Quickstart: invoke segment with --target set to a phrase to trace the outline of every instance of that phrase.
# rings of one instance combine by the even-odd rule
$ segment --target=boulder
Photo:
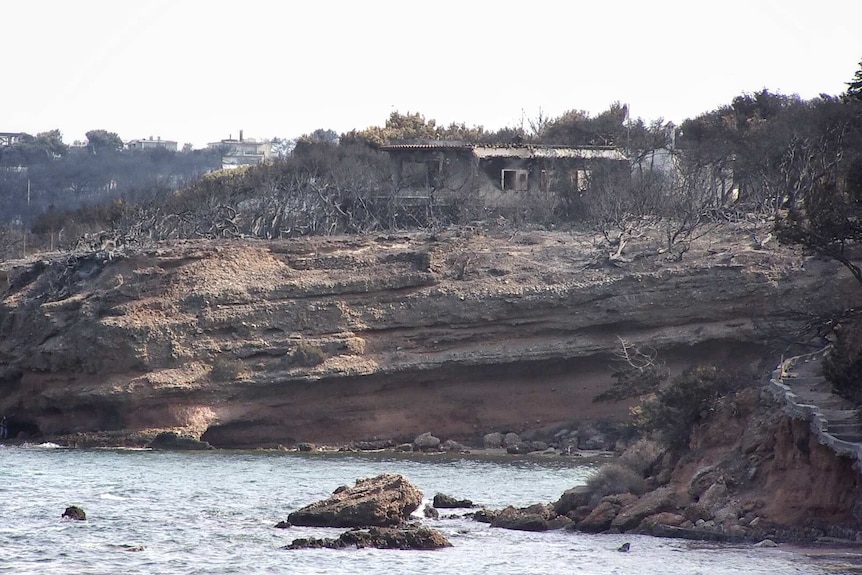
[[[473,501],[466,499],[460,500],[448,495],[437,493],[433,499],[433,507],[438,509],[443,508],[473,508]]]
[[[503,438],[503,447],[507,448],[511,446],[516,445],[521,442],[519,435],[513,432],[508,432]]]
[[[359,479],[353,487],[342,486],[327,499],[313,503],[290,514],[287,519],[290,524],[297,526],[346,527],[391,527],[401,525],[422,503],[422,493],[403,476],[396,474],[383,474],[372,478]]]
[[[391,448],[396,446],[396,444],[393,440],[389,439],[382,440],[378,439],[373,439],[369,440],[362,440],[353,442],[350,447],[362,451],[377,451]]]
[[[494,510],[489,510],[484,508],[479,510],[474,513],[465,515],[468,517],[472,517],[473,520],[478,522],[490,524],[499,514],[501,512]]]
[[[618,506],[607,500],[602,500],[585,518],[577,523],[577,530],[589,533],[597,533],[605,531],[611,526],[611,523],[618,513]]]
[[[637,527],[644,518],[675,508],[676,498],[675,491],[671,488],[665,486],[641,496],[638,500],[622,508],[613,520],[611,524],[611,528],[616,528],[623,532]]]
[[[83,508],[76,506],[68,506],[65,510],[61,516],[61,518],[82,521],[86,520],[86,514]]]
[[[726,485],[721,482],[716,482],[709,487],[701,496],[698,502],[699,505],[713,513],[722,507],[728,496],[728,490]]]
[[[582,450],[611,450],[616,442],[610,440],[607,435],[593,428],[588,428],[579,431],[578,440],[578,448]]]
[[[426,518],[433,519],[439,519],[439,513],[436,508],[427,503],[423,509],[423,513]]]
[[[712,516],[712,511],[697,503],[693,503],[685,508],[684,513],[685,518],[693,523],[697,522],[699,520],[709,520]]]
[[[488,449],[492,449],[501,448],[503,445],[503,435],[498,432],[492,432],[494,433],[489,433],[483,436],[483,444],[484,448]]]
[[[161,432],[148,445],[149,449],[164,450],[208,450],[214,448],[208,442],[202,441],[192,437],[182,436],[174,432]]]
[[[565,516],[557,516],[547,521],[548,529],[551,530],[562,529],[570,527],[573,523],[572,519]]]
[[[300,442],[302,443],[297,444],[297,447],[300,452],[311,452],[316,450],[316,446],[314,444],[305,442]]]
[[[536,440],[529,442],[532,451],[543,451],[548,450],[549,446],[547,442]]]
[[[702,497],[709,487],[716,483],[721,476],[721,473],[716,463],[715,465],[705,466],[698,469],[693,475],[689,482],[688,493],[696,499]]]
[[[321,539],[311,538],[297,539],[284,549],[328,548],[337,549],[353,546],[360,548],[370,547],[379,549],[428,550],[451,547],[451,544],[441,532],[430,528],[413,526],[401,528],[372,527],[366,530],[362,529],[356,529],[343,533],[336,539],[325,538]]]
[[[554,504],[553,510],[558,515],[566,515],[578,508],[589,504],[593,494],[592,489],[584,485],[571,488],[565,491],[561,496]]]
[[[491,522],[491,527],[522,531],[540,532],[549,530],[548,520],[539,515],[526,513],[518,513],[516,514],[501,514],[495,520]]]
[[[441,440],[433,435],[429,432],[425,432],[414,439],[414,445],[417,450],[422,451],[437,450],[441,444]]]
[[[650,516],[644,519],[641,524],[641,529],[648,533],[653,526],[658,525],[676,527],[680,527],[687,521],[684,516],[676,513],[668,512],[663,512]]]
[[[601,450],[608,451],[614,449],[620,436],[619,426],[609,422],[596,422],[582,425],[578,431],[578,448],[584,450]]]
[[[739,510],[733,505],[727,505],[722,507],[715,512],[712,519],[718,524],[725,524],[729,522],[733,523],[737,522],[739,515]]]
[[[533,446],[528,442],[520,441],[514,444],[507,445],[506,450],[508,454],[521,455],[530,453],[534,451]]]
[[[550,517],[550,509],[544,505],[538,504],[529,507],[518,509],[510,506],[500,511],[498,515],[491,521],[491,527],[495,527],[523,531],[545,531],[549,529],[548,520]]]
[[[450,439],[443,442],[440,446],[441,451],[460,453],[469,453],[469,449],[463,445],[453,440]]]

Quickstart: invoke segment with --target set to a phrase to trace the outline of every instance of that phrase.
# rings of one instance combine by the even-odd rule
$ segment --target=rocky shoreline
[[[648,535],[719,543],[750,544],[756,547],[772,547],[782,544],[805,544],[819,547],[862,549],[859,531],[835,526],[825,529],[797,528],[762,522],[756,527],[735,529],[704,522],[694,524],[684,518],[692,514],[693,505],[679,510],[679,496],[671,487],[663,487],[640,497],[630,493],[601,498],[596,506],[589,503],[596,494],[589,485],[568,490],[557,502],[494,510],[485,508],[473,510],[473,502],[438,493],[423,511],[424,523],[411,515],[419,506],[424,496],[407,479],[399,475],[385,474],[374,478],[357,479],[355,487],[339,486],[328,499],[315,502],[289,514],[287,519],[274,526],[285,530],[293,526],[346,527],[351,529],[336,538],[299,538],[283,548],[292,550],[314,548],[376,547],[384,549],[438,549],[452,545],[435,526],[453,518],[470,518],[496,528],[536,532],[563,530],[591,533]],[[440,511],[458,509],[461,513],[441,515]],[[629,545],[623,545],[619,551],[629,551]],[[586,518],[582,516],[587,508],[591,509]]]
[[[780,246],[765,248],[751,243],[751,224],[726,224],[694,242],[682,261],[663,256],[660,230],[631,242],[626,261],[608,261],[606,248],[588,232],[447,230],[439,233],[373,237],[348,236],[276,241],[187,241],[119,252],[53,254],[0,267],[0,412],[14,441],[37,438],[72,447],[148,447],[160,449],[280,449],[310,452],[387,450],[425,455],[474,453],[510,457],[576,457],[580,453],[614,452],[625,469],[598,475],[603,484],[585,501],[569,493],[570,504],[541,521],[567,520],[593,531],[649,529],[656,533],[712,532],[725,537],[783,536],[783,525],[822,537],[842,537],[859,526],[860,479],[852,464],[821,446],[804,423],[790,418],[755,387],[715,400],[683,449],[639,446],[626,429],[638,396],[611,397],[620,345],[653,348],[670,373],[681,373],[695,364],[732,365],[752,373],[767,374],[777,365],[775,342],[809,326],[812,319],[862,304],[858,286],[835,263]],[[654,514],[635,512],[641,504]]]

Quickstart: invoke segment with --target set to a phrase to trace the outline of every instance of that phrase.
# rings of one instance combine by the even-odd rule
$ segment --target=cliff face
[[[592,484],[569,489],[554,505],[554,513],[565,514],[581,531],[598,532],[614,529],[663,536],[683,537],[701,540],[759,541],[767,538],[780,541],[858,542],[862,525],[862,476],[850,457],[836,455],[811,429],[809,422],[786,416],[783,402],[777,402],[765,388],[750,387],[717,399],[692,429],[687,446],[675,452],[647,437],[631,445],[615,462],[597,473]],[[631,474],[640,475],[647,476],[641,483],[630,481]]]
[[[136,443],[165,428],[200,435],[218,447],[285,446],[300,441],[337,443],[372,438],[410,439],[423,431],[464,442],[489,431],[519,430],[562,422],[625,417],[629,403],[591,401],[611,383],[609,364],[622,339],[655,348],[672,367],[707,361],[747,364],[766,358],[770,343],[820,314],[860,304],[853,280],[836,265],[782,249],[753,251],[746,230],[729,226],[695,244],[682,262],[669,261],[647,240],[630,248],[631,263],[609,264],[587,235],[533,231],[507,235],[450,233],[435,236],[345,237],[266,242],[184,242],[122,253],[71,254],[5,266],[0,317],[0,412],[14,416],[21,427],[52,437],[97,436],[110,443]]]
[[[749,390],[724,398],[716,405],[708,420],[693,430],[689,451],[672,471],[671,483],[684,495],[691,495],[702,507],[707,500],[704,519],[711,520],[726,532],[733,532],[734,525],[749,526],[758,516],[761,529],[770,525],[827,530],[844,528],[858,530],[860,526],[859,503],[862,492],[862,478],[852,458],[838,456],[813,433],[808,422],[787,417],[780,402],[775,402],[767,391]],[[709,491],[722,493],[717,497],[706,496]],[[718,513],[723,509],[734,513]]]

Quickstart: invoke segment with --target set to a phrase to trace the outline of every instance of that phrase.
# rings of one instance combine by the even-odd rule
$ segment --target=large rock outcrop
[[[749,364],[763,358],[772,339],[808,322],[811,317],[862,303],[850,276],[836,264],[783,249],[752,250],[749,229],[739,224],[698,239],[682,261],[672,261],[659,251],[658,238],[633,241],[627,249],[628,262],[610,262],[591,234],[550,232],[483,233],[455,231],[431,235],[313,238],[284,241],[174,242],[138,250],[53,255],[0,265],[0,413],[13,414],[21,428],[65,443],[146,444],[161,432],[173,432],[221,447],[269,447],[379,439],[409,442],[427,430],[437,437],[476,444],[490,431],[520,431],[561,422],[626,418],[631,402],[592,401],[613,382],[609,365],[623,338],[632,345],[650,345],[672,369],[703,361]]]
[[[688,445],[673,457],[663,458],[646,479],[651,488],[639,496],[628,493],[622,484],[616,493],[599,498],[594,497],[589,486],[580,486],[565,492],[553,507],[553,512],[572,518],[577,529],[586,532],[637,532],[655,535],[708,540],[752,540],[799,541],[847,539],[853,541],[862,536],[862,477],[851,458],[839,456],[820,441],[807,422],[789,418],[765,389],[749,388],[716,400],[707,418],[694,427]]]
[[[403,476],[395,474],[383,474],[375,477],[357,480],[353,487],[341,486],[327,499],[313,503],[289,514],[288,521],[291,525],[328,527],[389,527],[398,526],[405,522],[422,502],[422,493]]]

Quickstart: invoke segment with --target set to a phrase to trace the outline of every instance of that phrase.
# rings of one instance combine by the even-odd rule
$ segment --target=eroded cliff
[[[754,250],[745,225],[729,225],[695,243],[682,261],[671,261],[657,249],[656,239],[643,239],[628,248],[631,261],[611,263],[592,235],[557,232],[480,233],[460,230],[431,235],[317,238],[279,241],[181,242],[115,253],[57,254],[30,261],[6,263],[0,309],[0,412],[14,416],[20,428],[68,442],[83,438],[116,444],[140,444],[165,428],[202,437],[219,447],[287,446],[300,441],[335,443],[377,438],[410,439],[422,432],[469,442],[489,431],[521,430],[562,422],[626,417],[629,402],[592,402],[611,382],[609,362],[622,339],[656,349],[673,368],[700,362],[752,364],[770,357],[780,339],[819,315],[860,303],[852,278],[833,263],[781,248]]]

